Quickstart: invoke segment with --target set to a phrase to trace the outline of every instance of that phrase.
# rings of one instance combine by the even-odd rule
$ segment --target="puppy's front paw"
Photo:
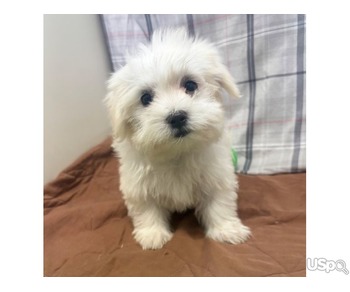
[[[227,223],[220,227],[217,227],[208,229],[206,233],[207,237],[220,242],[227,242],[233,244],[237,244],[245,242],[250,236],[251,234],[250,229],[246,226],[241,223],[242,222],[236,221],[238,222]]]
[[[144,250],[147,249],[158,249],[162,248],[162,246],[172,238],[173,234],[169,231],[166,229],[162,228],[148,227],[150,228],[135,229],[133,233],[136,241],[141,245]]]

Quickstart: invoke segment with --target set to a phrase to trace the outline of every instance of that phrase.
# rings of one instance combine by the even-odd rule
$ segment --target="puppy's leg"
[[[206,232],[206,236],[220,242],[228,242],[234,244],[242,243],[247,240],[251,233],[249,228],[243,225],[237,215],[236,209],[237,209],[236,201],[237,195],[235,192],[229,191],[225,194],[219,193],[213,193],[213,196],[208,197],[204,200],[201,203],[196,210],[196,215],[200,222],[204,225]]]
[[[143,249],[157,249],[161,248],[164,244],[172,238],[172,234],[170,230],[169,223],[170,212],[158,206],[153,202],[143,202],[131,203],[130,201],[126,201],[129,213],[131,217],[133,222],[134,228],[133,234],[136,241],[141,245]]]

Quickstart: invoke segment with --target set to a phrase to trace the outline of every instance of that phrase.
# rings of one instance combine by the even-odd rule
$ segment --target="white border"
[[[1,126],[3,137],[2,147],[2,192],[1,214],[2,230],[2,249],[4,256],[2,263],[2,285],[14,291],[30,287],[55,291],[85,290],[89,291],[104,290],[127,289],[176,291],[190,288],[190,282],[197,288],[216,289],[231,289],[236,291],[240,288],[263,290],[265,286],[270,291],[286,291],[324,289],[344,288],[349,286],[349,278],[339,273],[309,272],[307,279],[254,278],[188,279],[180,278],[174,279],[94,278],[90,279],[78,278],[42,278],[42,234],[43,100],[43,66],[42,15],[46,13],[231,13],[307,13],[306,23],[307,49],[307,192],[307,256],[312,257],[343,258],[350,267],[348,222],[349,190],[348,184],[350,139],[349,134],[350,117],[348,104],[349,96],[349,39],[350,17],[343,1],[335,0],[331,2],[317,1],[247,1],[210,1],[206,0],[200,1],[157,1],[65,1],[14,1],[2,4],[1,31],[2,44],[1,59],[2,84],[1,89]]]

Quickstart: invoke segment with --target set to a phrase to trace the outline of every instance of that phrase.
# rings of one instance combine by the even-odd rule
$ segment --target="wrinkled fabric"
[[[305,189],[306,173],[254,176],[238,175],[240,185],[238,207],[240,216],[244,224],[250,227],[253,235],[246,243],[235,245],[221,243],[205,238],[202,227],[197,222],[193,210],[180,214],[174,214],[172,218],[174,237],[160,250],[143,250],[132,237],[133,228],[119,188],[118,160],[114,155],[110,146],[112,139],[108,139],[83,155],[44,188],[44,276],[306,276],[306,193]]]

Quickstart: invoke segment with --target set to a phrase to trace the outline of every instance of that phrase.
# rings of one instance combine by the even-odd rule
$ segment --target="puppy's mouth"
[[[182,138],[186,136],[190,133],[190,130],[186,129],[179,129],[175,131],[174,132],[173,136],[176,138]]]

